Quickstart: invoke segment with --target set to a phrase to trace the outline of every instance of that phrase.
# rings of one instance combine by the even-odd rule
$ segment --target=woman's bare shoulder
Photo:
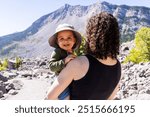
[[[74,80],[77,80],[83,77],[87,72],[89,67],[89,63],[87,57],[85,56],[81,56],[77,57],[68,63],[70,64],[66,65],[70,68],[70,71],[73,71],[76,77],[74,77]]]
[[[77,57],[70,62],[70,64],[80,66],[88,64],[88,60],[86,56],[79,56]]]

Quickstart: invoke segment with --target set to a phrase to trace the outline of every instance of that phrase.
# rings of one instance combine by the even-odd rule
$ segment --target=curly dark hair
[[[96,15],[91,17],[88,22],[87,24],[86,31],[87,45],[87,49],[86,47],[87,53],[88,53],[96,57],[96,58],[105,59],[108,57],[115,58],[117,58],[117,56],[119,53],[119,47],[120,43],[119,38],[119,28],[118,23],[115,17],[112,15],[106,12],[102,12]]]

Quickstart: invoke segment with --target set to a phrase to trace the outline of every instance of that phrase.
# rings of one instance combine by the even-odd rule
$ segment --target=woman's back
[[[113,92],[117,85],[120,79],[121,73],[121,67],[119,61],[114,65],[106,65],[102,63],[92,56],[90,55],[86,55],[86,56],[88,59],[89,64],[87,72],[83,78],[76,80],[73,81],[70,86],[71,92],[71,99],[76,100],[83,100],[81,99],[88,100],[99,100],[108,99],[110,95]],[[84,71],[85,70],[81,71],[84,72]]]

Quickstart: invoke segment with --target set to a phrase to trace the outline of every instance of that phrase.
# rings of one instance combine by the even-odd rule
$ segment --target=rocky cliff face
[[[88,19],[93,15],[103,11],[106,11],[114,15],[117,19],[119,23],[121,35],[121,41],[132,40],[137,29],[138,30],[140,27],[145,26],[150,26],[150,8],[142,7],[131,6],[121,5],[113,5],[106,2],[97,2],[97,3],[87,6],[79,6],[81,5],[72,6],[68,4],[66,4],[57,10],[49,14],[43,16],[37,20],[28,28],[25,31],[8,35],[1,37],[0,38],[0,57],[7,56],[7,57],[16,56],[33,57],[47,55],[45,56],[50,55],[52,48],[48,44],[48,39],[53,32],[54,32],[57,25],[61,23],[69,23],[75,26],[76,29],[84,35],[85,33],[85,27]]]

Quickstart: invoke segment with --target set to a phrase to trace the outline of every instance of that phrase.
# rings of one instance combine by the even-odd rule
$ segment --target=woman
[[[70,99],[73,100],[100,100],[113,99],[116,93],[119,82],[121,75],[121,68],[120,63],[117,59],[117,55],[119,54],[119,29],[117,20],[110,14],[105,12],[102,12],[102,13],[92,16],[88,22],[86,29],[87,41],[87,53],[85,56],[81,56],[76,58],[70,62],[68,64],[61,72],[56,80],[50,88],[48,92],[47,97],[49,99],[57,99],[59,95],[66,87],[70,85]]]

